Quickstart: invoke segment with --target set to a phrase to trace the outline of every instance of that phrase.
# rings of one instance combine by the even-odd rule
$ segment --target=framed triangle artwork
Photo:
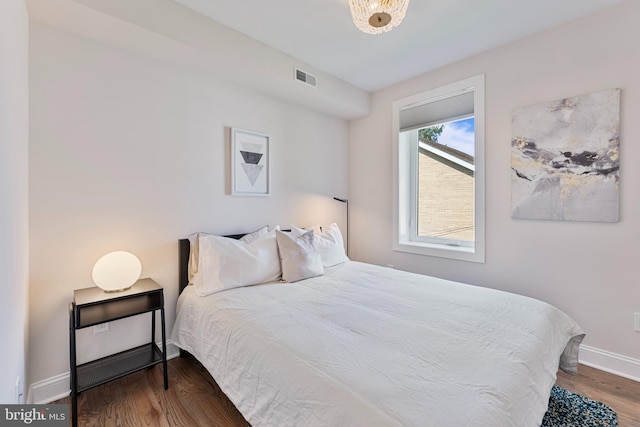
[[[256,132],[235,128],[231,128],[231,177],[232,181],[231,190],[231,194],[237,196],[268,196],[270,192],[269,149],[269,144],[270,140],[269,136]]]

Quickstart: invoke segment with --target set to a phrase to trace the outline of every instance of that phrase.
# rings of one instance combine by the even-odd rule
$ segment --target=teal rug
[[[543,419],[541,427],[618,427],[617,414],[613,409],[603,403],[595,401],[578,394],[570,392],[557,386],[552,387],[549,403],[549,408]]]

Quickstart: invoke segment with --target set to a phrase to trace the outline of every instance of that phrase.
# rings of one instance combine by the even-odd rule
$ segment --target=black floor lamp
[[[349,256],[349,204],[348,199],[339,198],[334,196],[334,200],[338,201],[342,203],[346,204],[347,225],[346,226],[346,255]]]

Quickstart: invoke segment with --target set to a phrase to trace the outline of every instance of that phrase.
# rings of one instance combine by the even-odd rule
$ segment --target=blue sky
[[[474,156],[474,117],[444,124],[444,128],[443,132],[438,139],[438,143],[445,145],[471,155]]]

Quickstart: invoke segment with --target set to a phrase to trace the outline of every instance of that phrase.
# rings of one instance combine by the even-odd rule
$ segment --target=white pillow
[[[266,236],[269,232],[270,231],[268,226],[265,226],[255,231],[254,232],[245,234],[244,236],[239,239],[239,240],[248,244],[249,244],[261,237],[262,237]],[[279,229],[279,225],[278,227],[277,225],[275,229]]]
[[[277,243],[274,230],[248,243],[235,239],[210,235],[200,235],[199,240],[199,260],[198,271],[194,278],[195,292],[200,296],[204,296],[227,289],[264,283],[279,280],[281,276],[281,270]]]
[[[332,223],[323,234],[315,234],[316,245],[318,252],[321,256],[324,267],[330,267],[349,261],[349,258],[345,254],[343,237],[337,223]],[[298,236],[307,231],[291,225],[293,236]]]
[[[190,251],[188,265],[188,281],[191,285],[198,271],[199,251],[199,240],[200,236],[208,235],[206,233],[202,233],[198,232],[193,234],[188,237],[190,244]]]
[[[200,236],[205,236],[210,235],[207,233],[199,232],[188,236],[190,244],[190,252],[188,264],[188,283],[192,284],[195,277],[198,271],[199,255],[199,240]],[[239,240],[249,243],[258,238],[264,236],[269,232],[269,226],[265,226],[254,232],[245,235]]]
[[[324,269],[321,258],[316,249],[313,229],[295,237],[293,234],[276,231],[277,240],[281,263],[283,280],[287,282],[295,282],[307,278],[318,276],[324,274]]]

